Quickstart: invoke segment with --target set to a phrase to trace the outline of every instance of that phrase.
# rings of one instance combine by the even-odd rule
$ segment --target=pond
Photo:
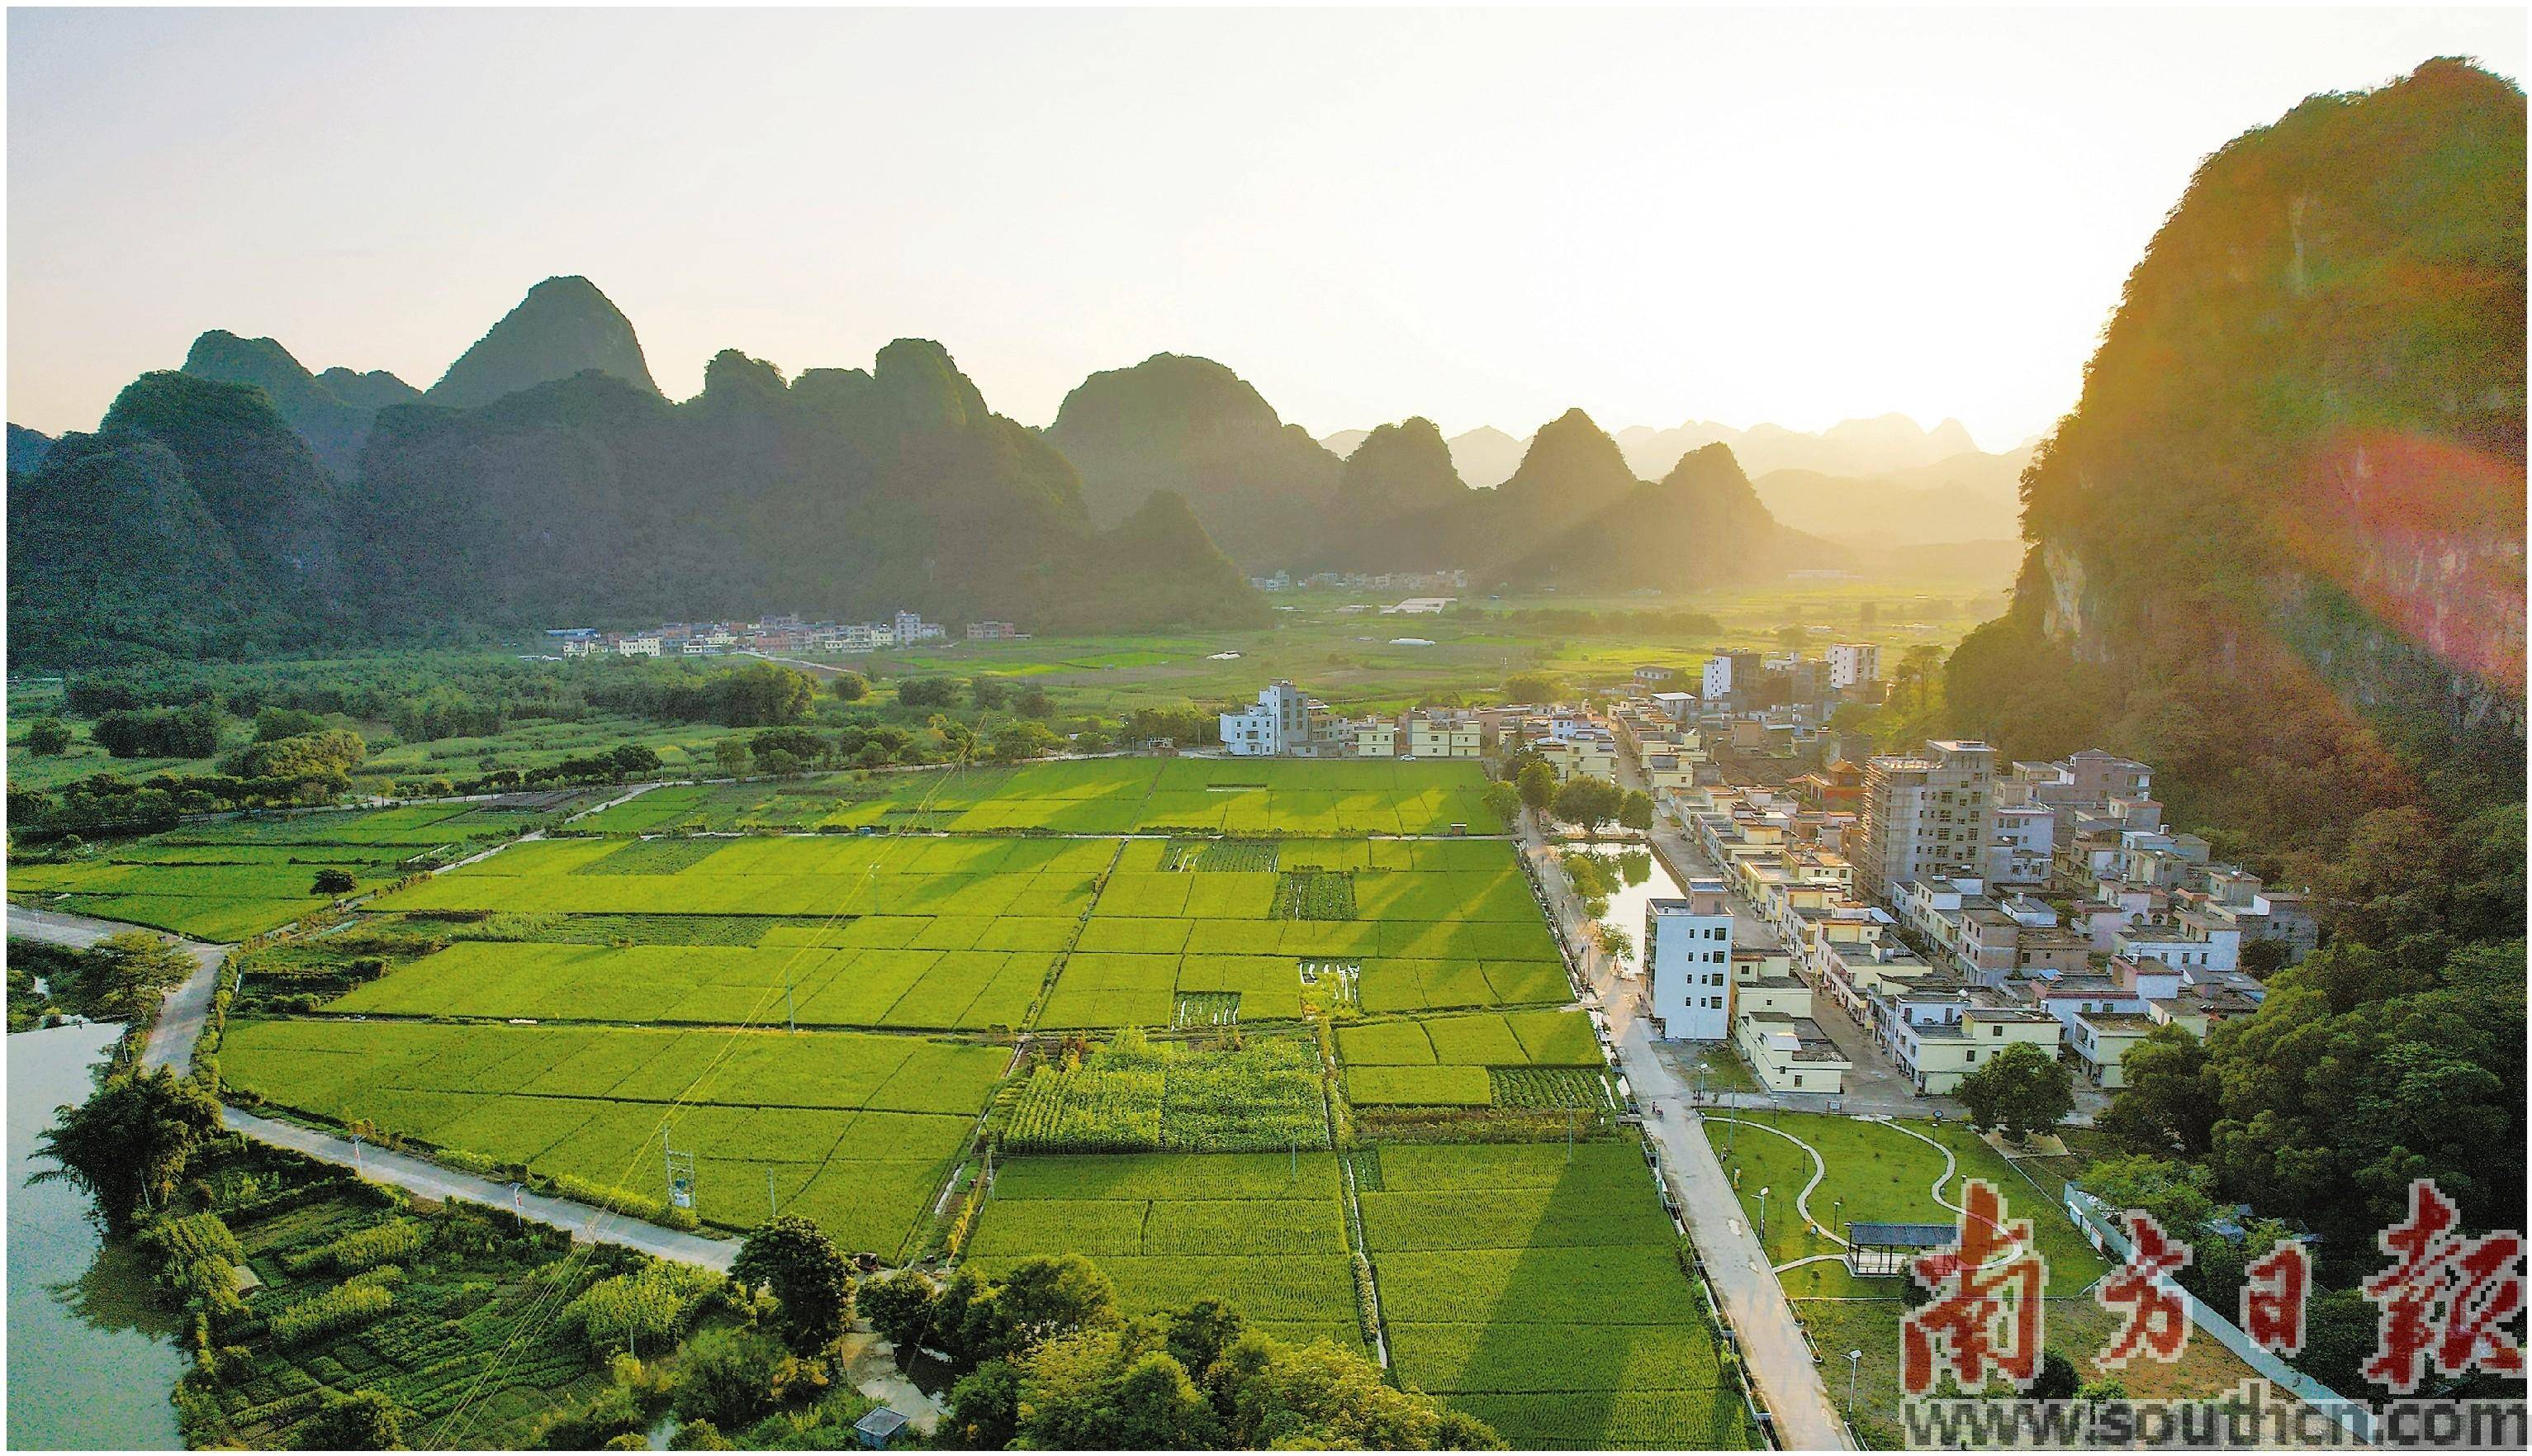
[[[7,1441],[12,1449],[180,1449],[182,1441],[170,1394],[188,1363],[177,1341],[180,1319],[160,1305],[136,1251],[105,1243],[86,1194],[66,1183],[28,1184],[31,1175],[54,1165],[36,1147],[58,1105],[83,1100],[93,1087],[93,1073],[121,1033],[116,1025],[81,1025],[14,1033],[7,1037],[9,1148]]]
[[[1597,844],[1561,845],[1560,854],[1583,853],[1605,865],[1616,887],[1600,922],[1624,934],[1629,950],[1620,960],[1624,975],[1640,975],[1645,907],[1651,900],[1683,898],[1684,891],[1647,847],[1638,844]]]

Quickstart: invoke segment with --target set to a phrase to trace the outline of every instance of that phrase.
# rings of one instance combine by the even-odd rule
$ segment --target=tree
[[[728,727],[774,727],[795,723],[809,717],[815,706],[816,686],[806,674],[778,664],[760,662],[738,669],[719,681],[719,720]]]
[[[680,1354],[673,1408],[681,1420],[710,1422],[719,1429],[738,1429],[754,1424],[775,1404],[773,1385],[784,1356],[778,1342],[756,1329],[723,1326],[704,1330],[688,1341]]]
[[[2148,1154],[2131,1154],[2092,1163],[2076,1182],[2118,1213],[2133,1209],[2149,1213],[2171,1237],[2197,1246],[2207,1240],[2216,1208],[2209,1193],[2213,1180],[2205,1168]]]
[[[1809,633],[1807,628],[1798,624],[1788,624],[1779,628],[1775,635],[1780,648],[1787,652],[1799,652],[1809,644]]]
[[[1624,802],[1624,792],[1614,783],[1594,776],[1578,774],[1557,788],[1553,804],[1556,817],[1591,830],[1618,817]]]
[[[1018,1368],[1003,1360],[987,1360],[953,1383],[946,1403],[948,1424],[963,1447],[973,1450],[997,1450],[1007,1448],[1017,1434],[1021,1386]]]
[[[2114,1093],[2108,1107],[2096,1122],[2098,1130],[2119,1146],[2133,1152],[2202,1157],[2209,1151],[2219,1111],[2220,1084],[2210,1064],[2208,1051],[2198,1038],[2176,1024],[2163,1023],[2128,1049],[2121,1061],[2123,1086]]]
[[[254,716],[253,736],[255,741],[263,742],[323,731],[325,726],[323,718],[316,713],[276,706],[266,706]]]
[[[1525,671],[1512,674],[1505,680],[1503,691],[1506,702],[1528,704],[1548,704],[1561,700],[1567,690],[1565,682],[1551,674],[1540,671]]]
[[[223,1129],[219,1102],[202,1084],[162,1066],[149,1072],[115,1075],[84,1104],[58,1109],[55,1124],[41,1135],[41,1151],[60,1166],[35,1174],[36,1180],[65,1180],[86,1191],[114,1230],[129,1230],[144,1204],[162,1205],[178,1187],[192,1151]]]
[[[1516,786],[1522,803],[1530,810],[1543,813],[1548,810],[1557,793],[1557,782],[1554,772],[1545,763],[1533,761],[1523,767],[1516,779]]]
[[[1032,683],[1014,698],[1011,710],[1021,717],[1041,721],[1054,718],[1056,707],[1053,698],[1042,685]]]
[[[1163,1451],[1206,1448],[1217,1442],[1219,1423],[1212,1406],[1190,1377],[1185,1367],[1171,1353],[1151,1352],[1134,1361],[1117,1381],[1108,1399],[1114,1415],[1113,1440],[1101,1443],[1101,1449]]]
[[[1858,616],[1859,625],[1871,626],[1877,622],[1877,606],[1869,600],[1860,606]]]
[[[645,745],[626,744],[613,749],[610,754],[620,776],[629,779],[659,772],[662,766],[662,761],[657,752]]]
[[[799,1215],[782,1215],[748,1232],[730,1270],[731,1278],[744,1288],[769,1287],[780,1304],[778,1327],[786,1344],[795,1354],[808,1355],[824,1349],[840,1337],[851,1310],[853,1287],[851,1263],[815,1223]]]
[[[1512,785],[1498,782],[1489,785],[1481,797],[1481,802],[1488,813],[1507,825],[1511,824],[1521,811],[1522,803],[1520,796]]]
[[[1113,1284],[1091,1261],[1075,1252],[1031,1258],[1013,1267],[986,1297],[970,1300],[964,1344],[978,1359],[1023,1355],[1045,1341],[1088,1330],[1113,1327],[1120,1322]]]
[[[29,752],[37,756],[51,757],[63,755],[70,747],[73,737],[71,728],[59,719],[48,716],[36,719],[29,727],[25,741]]]
[[[161,994],[193,973],[198,962],[170,939],[149,931],[122,931],[98,943],[84,953],[81,995],[94,1017],[136,1023],[153,1012]]]
[[[991,735],[991,757],[997,762],[1006,763],[1054,755],[1063,749],[1065,741],[1042,723],[1025,720],[1018,720],[998,725]]]
[[[717,765],[723,776],[733,778],[743,777],[749,773],[753,765],[753,753],[746,741],[734,734],[718,740],[714,748],[714,755]]]
[[[2067,1066],[2035,1044],[2015,1043],[1963,1078],[1955,1094],[1970,1108],[1973,1125],[1982,1131],[2002,1127],[2007,1136],[2020,1143],[2035,1132],[2046,1133],[2074,1109],[2073,1074]]]
[[[782,749],[768,749],[755,754],[756,767],[766,774],[779,778],[786,778],[796,776],[803,772],[804,767],[797,755]]]
[[[303,1450],[396,1450],[405,1448],[404,1426],[409,1413],[380,1391],[363,1387],[346,1396],[329,1396],[301,1434],[299,1444]]]
[[[856,1291],[856,1309],[872,1327],[901,1353],[910,1354],[927,1340],[934,1318],[934,1304],[939,1290],[928,1277],[917,1271],[907,1270],[863,1282]]]
[[[1007,679],[997,676],[983,675],[970,680],[969,689],[973,706],[980,711],[997,711],[1007,707],[1010,699],[1010,686]]]
[[[1238,1310],[1216,1299],[1200,1299],[1170,1316],[1166,1347],[1185,1369],[1199,1374],[1210,1369],[1223,1351],[1241,1336],[1246,1322]]]
[[[867,697],[870,687],[868,679],[860,672],[846,670],[837,671],[830,680],[828,687],[838,700],[845,702],[857,702]]]
[[[317,871],[312,884],[311,893],[315,895],[336,897],[351,893],[357,888],[357,881],[352,874],[339,868],[327,867]]]
[[[1641,790],[1627,790],[1624,795],[1617,817],[1622,827],[1649,832],[1654,824],[1655,806],[1651,795]]]
[[[948,708],[954,704],[959,685],[955,678],[909,678],[897,684],[897,699],[901,706],[911,708]]]

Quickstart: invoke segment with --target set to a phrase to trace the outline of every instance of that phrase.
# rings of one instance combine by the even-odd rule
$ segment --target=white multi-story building
[[[1753,687],[1759,670],[1760,659],[1758,654],[1747,651],[1718,653],[1704,662],[1700,673],[1700,697],[1709,702],[1729,697],[1738,687],[1745,691]]]
[[[1732,1032],[1734,919],[1723,880],[1698,877],[1688,882],[1686,899],[1655,899],[1646,903],[1642,960],[1648,971],[1653,1015],[1665,1038],[1722,1040]]]
[[[1872,644],[1837,644],[1829,647],[1826,654],[1830,674],[1830,687],[1840,690],[1851,690],[1865,683],[1878,680],[1881,676],[1880,648]]]
[[[1994,885],[2043,885],[2052,873],[2055,848],[2056,810],[2043,804],[1997,805],[1990,810],[1990,835],[1984,869],[1985,880]]]
[[[628,658],[637,657],[657,658],[662,656],[663,644],[661,637],[654,635],[624,637],[615,643],[615,651],[619,656]]]
[[[1269,756],[1306,751],[1311,743],[1311,702],[1289,680],[1278,680],[1259,692],[1256,706],[1220,716],[1221,734],[1226,750],[1235,756]]]

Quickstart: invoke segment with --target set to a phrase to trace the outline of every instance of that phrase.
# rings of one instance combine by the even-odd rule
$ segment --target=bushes
[[[720,1276],[709,1270],[663,1260],[650,1262],[637,1271],[602,1279],[565,1306],[562,1319],[587,1342],[594,1354],[609,1354],[621,1348],[662,1350],[681,1335],[704,1301],[723,1285]]]
[[[423,1226],[410,1218],[397,1218],[349,1233],[327,1243],[286,1256],[283,1263],[295,1273],[323,1267],[341,1273],[355,1273],[411,1255],[422,1248],[427,1236]]]
[[[271,1336],[287,1345],[353,1328],[380,1317],[391,1308],[394,1300],[383,1279],[372,1278],[386,1271],[374,1270],[361,1282],[349,1282],[297,1303],[273,1314],[268,1322]]]

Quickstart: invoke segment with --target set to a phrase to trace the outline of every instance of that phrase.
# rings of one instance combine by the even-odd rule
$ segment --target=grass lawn
[[[1832,1399],[1842,1411],[1848,1410],[1850,1349],[1864,1352],[1853,1368],[1855,1397],[1851,1420],[1870,1447],[1899,1450],[1903,1437],[1899,1416],[1902,1303],[1898,1300],[1797,1298],[1792,1308],[1822,1355],[1821,1372]],[[2122,1316],[2082,1296],[2052,1296],[2045,1301],[2043,1321],[2043,1346],[2073,1360],[2084,1382],[2115,1378],[2132,1398],[2207,1399],[2229,1392],[2254,1372],[2216,1342],[2193,1334],[2178,1362],[2168,1365],[2142,1359],[2119,1370],[2100,1367],[2095,1359],[2115,1336]]]
[[[1941,1151],[1882,1122],[1821,1114],[1750,1114],[1738,1130],[1710,1115],[1705,1122],[1707,1137],[1722,1158],[1756,1228],[1760,1189],[1766,1189],[1766,1249],[1775,1263],[1839,1252],[1841,1246],[1802,1222],[1795,1199],[1816,1171],[1810,1155],[1772,1128],[1818,1150],[1826,1173],[1808,1200],[1810,1213],[1822,1227],[1843,1234],[1843,1221],[1956,1222],[1958,1215],[1933,1198],[1930,1189],[1945,1171]],[[2070,1296],[2085,1289],[2107,1268],[2050,1198],[1962,1125],[1910,1122],[1907,1126],[1950,1147],[1958,1164],[1954,1181],[1943,1186],[1944,1196],[1957,1202],[1959,1178],[1983,1178],[1996,1186],[2012,1218],[2030,1220],[2042,1253],[2049,1263],[2051,1293]],[[1871,1295],[1896,1286],[1887,1280],[1857,1280],[1836,1263],[1820,1262],[1782,1271],[1779,1277],[1791,1297]]]

